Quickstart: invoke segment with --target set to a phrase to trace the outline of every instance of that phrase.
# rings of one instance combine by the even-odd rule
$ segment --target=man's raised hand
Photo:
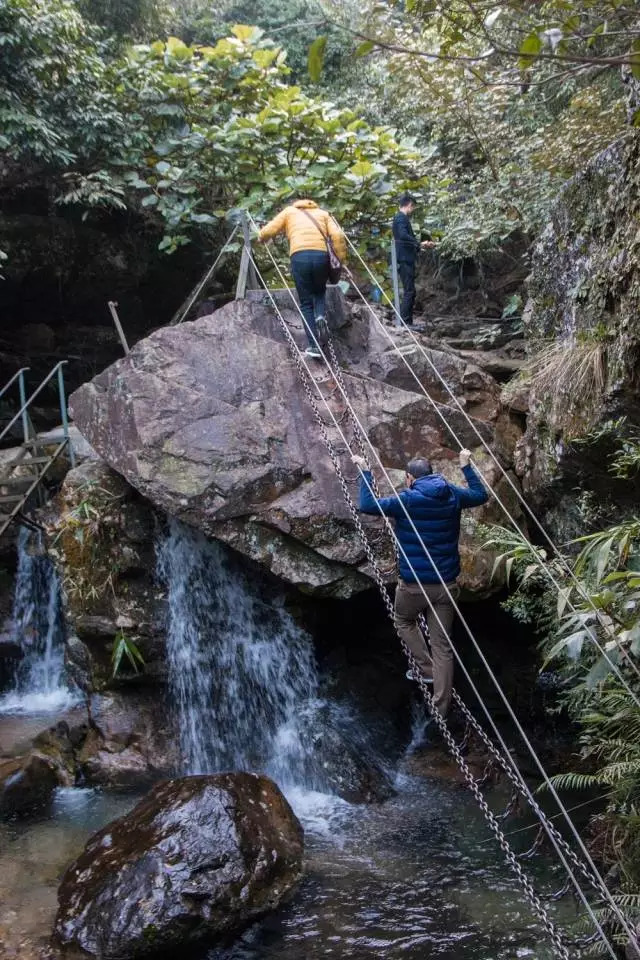
[[[463,449],[460,451],[459,458],[460,466],[463,468],[470,465],[471,457],[471,452],[467,449]]]

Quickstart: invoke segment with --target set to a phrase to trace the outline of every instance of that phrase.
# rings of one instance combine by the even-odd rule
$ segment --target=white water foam
[[[310,704],[317,700],[318,680],[311,638],[297,625],[284,606],[283,597],[252,582],[223,546],[208,541],[175,521],[158,550],[158,572],[168,589],[169,618],[167,628],[167,647],[170,687],[177,712],[185,770],[191,774],[229,770],[263,770],[283,786],[304,784],[305,752],[299,724]]]
[[[64,642],[65,630],[62,612],[59,581],[53,563],[43,551],[41,534],[22,527],[18,539],[18,562],[12,614],[9,624],[9,639],[23,650],[23,657],[17,668],[13,688],[0,698],[0,714],[48,714],[71,706],[76,700],[65,680],[64,659]]]

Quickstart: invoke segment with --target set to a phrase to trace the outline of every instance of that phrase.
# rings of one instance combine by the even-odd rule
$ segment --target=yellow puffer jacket
[[[259,239],[265,241],[273,238],[284,230],[289,241],[290,255],[301,251],[312,250],[326,250],[326,244],[321,234],[304,211],[308,210],[323,232],[331,238],[337,255],[343,262],[346,258],[346,241],[343,233],[328,212],[320,208],[313,200],[301,199],[286,208],[260,230]]]

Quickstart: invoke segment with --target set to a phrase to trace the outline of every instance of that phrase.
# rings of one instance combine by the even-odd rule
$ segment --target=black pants
[[[291,266],[293,278],[299,298],[301,310],[305,321],[306,331],[310,346],[315,346],[314,337],[317,337],[316,317],[325,315],[326,305],[326,287],[329,276],[329,257],[326,251],[305,250],[293,254],[291,258]]]
[[[401,316],[404,322],[408,324],[413,324],[413,311],[416,297],[415,280],[415,263],[398,262],[398,272],[403,288],[403,296],[400,309]]]

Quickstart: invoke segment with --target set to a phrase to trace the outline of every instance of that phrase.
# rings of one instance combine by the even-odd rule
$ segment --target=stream
[[[397,796],[381,805],[354,806],[330,796],[298,790],[288,796],[306,829],[306,867],[304,879],[290,901],[247,931],[232,947],[211,950],[206,960],[308,960],[330,956],[360,960],[372,957],[453,960],[508,960],[517,957],[553,958],[545,939],[519,891],[468,792],[456,784],[399,773],[396,784]],[[92,833],[133,806],[138,798],[87,789],[60,789],[46,815],[34,821],[0,824],[0,932],[9,946],[45,942],[55,913],[58,876]],[[530,865],[541,889],[549,893],[562,885],[560,874],[543,855]],[[555,907],[557,918],[569,921],[576,915],[569,901]],[[525,831],[515,849],[525,850],[534,834]],[[494,797],[498,809],[505,798]],[[515,830],[522,824],[516,820],[509,826]]]
[[[338,798],[318,777],[325,764],[309,758],[316,748],[308,735],[326,715],[344,744],[356,745],[358,753],[375,753],[376,745],[357,718],[357,703],[347,709],[324,700],[311,637],[291,618],[281,597],[255,583],[226,550],[174,523],[158,547],[158,576],[168,593],[167,654],[171,699],[180,728],[184,772],[199,773],[225,769],[251,769],[267,772],[278,781],[305,828],[305,876],[290,899],[228,946],[210,949],[206,960],[296,960],[335,957],[363,960],[370,957],[457,960],[511,960],[515,957],[552,958],[552,953],[471,796],[446,773],[435,776],[430,751],[419,748],[420,716],[415,717],[413,741],[391,774],[397,794],[381,804],[355,805]],[[0,823],[0,943],[25,960],[37,957],[52,928],[59,877],[93,832],[133,807],[140,797],[88,788],[58,788],[48,810],[36,818]],[[55,583],[38,558],[22,556],[14,610],[14,629],[26,622],[27,648],[13,691],[3,699],[0,711],[0,748],[5,754],[17,751],[56,717],[55,702],[73,700],[60,676],[62,636]],[[563,885],[559,870],[544,856],[529,864],[540,890],[549,895]],[[575,915],[570,902],[560,901],[551,912],[567,924]],[[495,813],[503,810],[509,797],[496,787],[490,801]],[[526,830],[515,837],[517,851],[528,849],[535,833]],[[45,658],[50,666],[46,683],[37,663]],[[504,829],[519,830],[524,821],[512,818]],[[42,695],[52,708],[47,714],[33,712],[42,709]],[[388,758],[376,757],[389,773]]]

